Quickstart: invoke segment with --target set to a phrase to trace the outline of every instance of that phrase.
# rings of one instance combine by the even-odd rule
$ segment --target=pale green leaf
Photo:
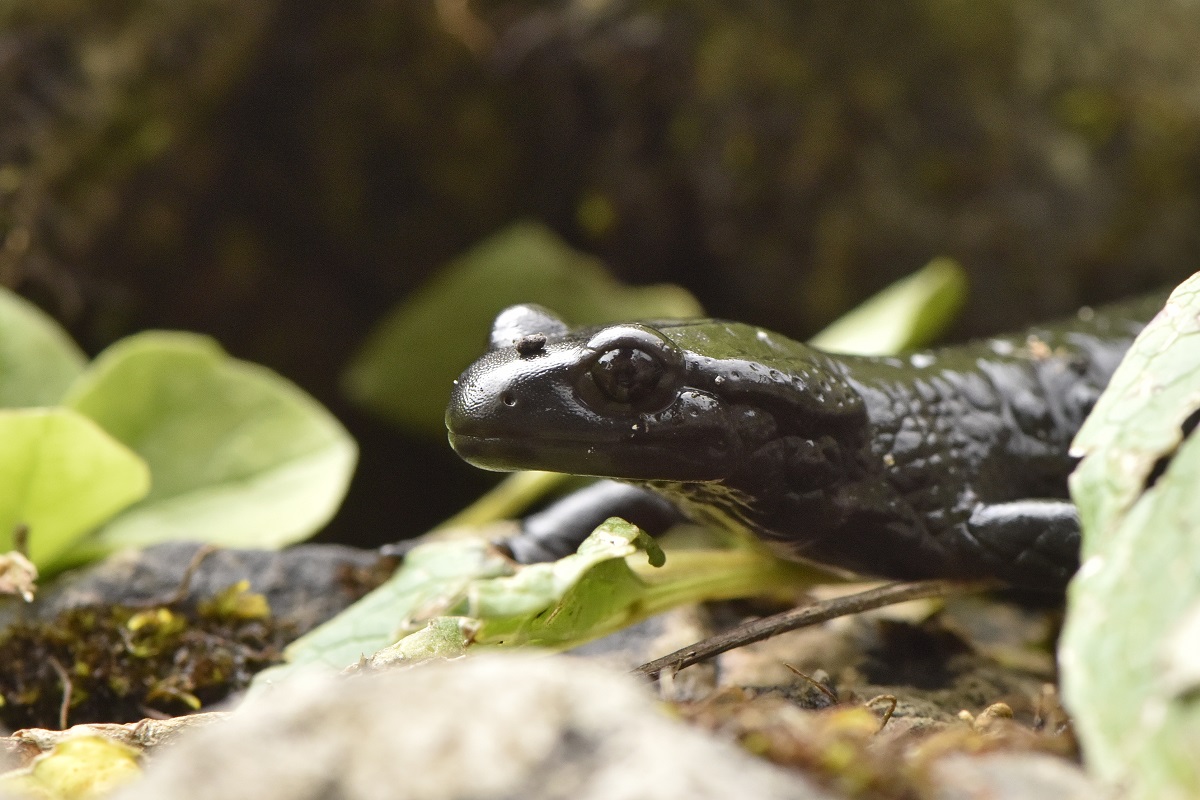
[[[107,434],[91,420],[69,409],[0,410],[0,533],[0,552],[12,549],[14,531],[19,525],[28,528],[30,558],[43,572],[71,550],[84,535],[147,493],[150,481],[148,469],[142,459]]]
[[[1185,423],[1200,407],[1200,274],[1177,289],[1164,310],[1139,337],[1075,441],[1074,449],[1085,457],[1071,479],[1072,495],[1079,507],[1084,528],[1084,563],[1069,589],[1068,616],[1060,646],[1063,691],[1089,768],[1133,798],[1200,797],[1200,696],[1195,687],[1200,669],[1194,637],[1200,600],[1200,439]]]
[[[576,553],[553,562],[523,566],[514,575],[471,584],[466,592],[465,615],[480,622],[474,641],[480,644],[526,645],[555,648],[578,644],[619,629],[645,616],[642,603],[647,587],[630,568],[625,559],[654,541],[633,525],[615,517],[601,525],[582,544]]]
[[[403,565],[392,577],[339,615],[296,640],[285,651],[286,665],[268,670],[256,677],[256,684],[272,682],[285,672],[314,665],[341,669],[394,643],[401,637],[417,629],[423,621],[445,614],[462,600],[470,582],[513,574],[516,566],[483,540],[467,540],[432,542],[416,547],[406,555]]]
[[[657,543],[630,523],[614,518],[605,522],[582,544],[577,553],[551,563],[516,565],[478,539],[432,542],[415,547],[392,578],[346,611],[291,644],[285,654],[288,663],[256,676],[256,685],[268,685],[291,671],[315,665],[343,668],[377,652],[372,664],[392,664],[429,654],[435,645],[450,653],[435,631],[454,631],[454,638],[469,628],[471,644],[497,646],[532,646],[561,650],[595,639],[652,615],[686,603],[767,593],[796,585],[813,576],[809,567],[776,559],[759,548],[673,552],[664,565]],[[455,627],[428,628],[429,621],[452,616]]]
[[[893,284],[844,315],[814,337],[810,343],[816,347],[835,352],[869,355],[887,355],[929,344],[953,321],[965,300],[967,285],[965,273],[955,261],[942,257],[934,260],[917,272]]]
[[[403,303],[377,327],[342,377],[344,388],[356,402],[414,430],[440,436],[444,434],[443,418],[453,380],[478,356],[486,344],[492,320],[499,311],[512,304],[533,302],[548,306],[573,325],[620,320],[698,316],[702,311],[696,300],[682,288],[671,285],[628,287],[617,282],[596,258],[574,251],[541,224],[518,223],[481,243],[449,265]]]
[[[0,286],[0,408],[11,408],[56,405],[70,384],[83,370],[85,356],[55,321],[35,306],[12,292]]]
[[[465,655],[473,637],[477,624],[475,620],[464,617],[438,617],[429,622],[426,627],[377,652],[371,657],[351,667],[351,671],[360,666],[370,669],[381,669],[408,666],[433,659],[454,659]]]
[[[356,445],[339,423],[318,403],[293,384],[265,367],[231,358],[210,338],[186,333],[148,332],[124,339],[103,352],[69,392],[65,401],[142,456],[150,466],[154,484],[147,497],[105,526],[88,544],[101,552],[125,546],[144,546],[170,539],[190,539],[228,546],[271,548],[282,546],[310,536],[332,516],[344,495],[356,458]]]
[[[1200,337],[1195,333],[1200,323],[1188,317],[1188,310],[1197,304],[1196,296],[1200,291],[1200,277],[1195,276],[1177,289],[1161,316],[1142,332],[1111,380],[1108,390],[1104,393],[1072,444],[1072,452],[1085,458],[1071,479],[1073,496],[1081,510],[1088,535],[1084,542],[1084,556],[1108,537],[1137,498],[1159,458],[1177,447],[1183,438],[1182,426],[1187,417],[1200,406],[1200,385],[1196,370],[1200,360]]]
[[[584,641],[620,626],[642,611],[634,600],[645,587],[624,561],[648,540],[636,527],[620,520],[609,520],[582,544],[578,553],[555,562],[523,566],[514,564],[485,542],[474,540],[433,542],[416,547],[408,553],[402,566],[393,577],[340,615],[292,643],[284,653],[288,664],[256,675],[256,684],[270,684],[292,670],[318,664],[341,668],[392,646],[392,654],[381,654],[380,660],[393,662],[396,651],[408,657],[426,647],[404,642],[409,635],[430,636],[428,622],[443,617],[462,617],[473,621],[476,628],[475,642],[548,645]],[[574,596],[567,609],[556,606],[568,595]],[[571,591],[581,586],[582,597]]]

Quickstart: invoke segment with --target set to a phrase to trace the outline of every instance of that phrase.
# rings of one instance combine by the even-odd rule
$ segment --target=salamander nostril
[[[515,407],[517,404],[517,399],[515,393],[506,391],[501,394],[501,400],[504,405],[508,407]]]

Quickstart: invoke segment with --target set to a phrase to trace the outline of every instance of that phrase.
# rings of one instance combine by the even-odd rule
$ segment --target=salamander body
[[[1018,587],[1059,590],[1077,567],[1080,525],[1066,492],[1071,440],[1135,336],[1166,299],[1158,296],[1081,315],[1071,321],[962,345],[888,358],[832,355],[755,326],[719,320],[675,320],[573,329],[541,306],[515,306],[500,314],[493,328],[491,349],[458,378],[446,416],[451,444],[463,458],[487,470],[537,469],[618,479],[651,490],[701,521],[748,529],[782,555],[857,574],[896,577],[1000,578]]]

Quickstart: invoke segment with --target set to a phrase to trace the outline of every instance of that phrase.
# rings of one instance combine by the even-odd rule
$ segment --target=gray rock
[[[803,777],[755,759],[735,746],[687,728],[660,713],[643,688],[626,675],[571,658],[483,655],[455,662],[356,677],[305,676],[253,697],[228,720],[194,732],[150,762],[144,779],[115,796],[117,800],[181,800],[210,797],[302,800],[306,798],[445,800],[460,798],[610,800],[699,800],[737,797],[806,799],[831,797]]]
[[[344,609],[387,574],[387,565],[393,562],[376,552],[336,545],[307,544],[279,550],[216,549],[196,565],[183,601],[193,603],[209,598],[241,580],[249,580],[251,590],[265,595],[275,619],[291,626],[299,635]],[[62,574],[40,591],[34,603],[27,605],[16,598],[0,598],[0,628],[19,620],[50,620],[68,608],[162,602],[176,594],[201,544],[190,542],[173,542],[138,550],[125,551],[88,566]],[[377,569],[381,571],[370,585],[361,585]]]
[[[992,800],[1033,800],[1040,797],[1049,800],[1102,800],[1113,796],[1088,778],[1080,767],[1062,758],[1042,753],[1022,752],[997,752],[978,756],[959,754],[946,756],[933,765],[930,776],[935,786],[930,796],[934,800],[973,800],[984,796]]]

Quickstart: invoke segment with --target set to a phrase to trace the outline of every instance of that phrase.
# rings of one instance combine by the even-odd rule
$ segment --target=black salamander
[[[458,378],[446,416],[451,445],[466,461],[488,470],[536,469],[618,479],[626,484],[600,482],[563,505],[526,520],[525,532],[507,544],[520,561],[540,560],[572,552],[582,536],[611,512],[652,523],[671,514],[662,498],[700,522],[747,528],[785,558],[813,562],[848,573],[897,578],[999,578],[1019,587],[1059,591],[1078,565],[1079,522],[1065,488],[1073,462],[1068,445],[1135,336],[1166,299],[1157,297],[1081,314],[1067,323],[1037,327],[1025,333],[896,357],[866,357],[828,354],[752,325],[716,320],[679,320],[572,329],[550,311],[530,304],[502,311],[494,324],[490,350]]]

